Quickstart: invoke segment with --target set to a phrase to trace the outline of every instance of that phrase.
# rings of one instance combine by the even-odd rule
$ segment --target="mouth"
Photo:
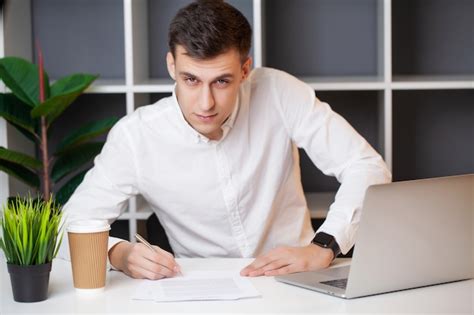
[[[211,122],[213,121],[216,116],[217,118],[217,112],[216,114],[210,115],[203,115],[195,114],[198,119],[203,122]]]

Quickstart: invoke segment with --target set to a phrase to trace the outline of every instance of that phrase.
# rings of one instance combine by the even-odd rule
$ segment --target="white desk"
[[[150,301],[137,301],[129,299],[140,280],[131,279],[120,272],[112,271],[108,273],[106,291],[94,297],[87,298],[76,295],[72,282],[70,262],[56,259],[53,264],[49,287],[49,298],[45,301],[34,303],[18,303],[13,301],[9,276],[4,258],[0,255],[0,314],[57,313],[153,313],[196,312],[221,314],[226,313],[296,313],[304,312],[315,313],[442,313],[450,314],[457,313],[473,314],[474,280],[465,281],[350,300],[346,300],[277,282],[273,277],[264,277],[250,278],[254,285],[261,294],[261,298],[231,301],[180,302],[176,303],[157,303]],[[220,270],[239,269],[252,260],[245,259],[178,259],[184,270]],[[338,260],[337,264],[343,264],[349,261]]]

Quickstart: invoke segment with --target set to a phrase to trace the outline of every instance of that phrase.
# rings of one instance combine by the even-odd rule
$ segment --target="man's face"
[[[176,58],[169,52],[167,56],[167,64],[170,75],[176,82],[176,94],[180,108],[187,122],[197,131],[211,140],[219,140],[222,136],[221,126],[231,114],[235,105],[240,85],[246,78],[250,70],[251,61],[250,57],[242,64],[239,52],[234,48],[211,59],[203,60],[194,59],[187,55],[185,49],[179,44],[176,48]]]

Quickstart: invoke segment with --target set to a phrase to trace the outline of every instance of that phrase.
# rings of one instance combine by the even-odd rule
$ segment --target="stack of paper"
[[[158,302],[182,301],[201,300],[232,300],[245,298],[260,297],[259,293],[254,287],[248,278],[241,277],[238,272],[232,271],[195,271],[186,273],[182,276],[152,281],[153,280],[143,280],[137,287],[132,299],[141,300],[152,300]]]

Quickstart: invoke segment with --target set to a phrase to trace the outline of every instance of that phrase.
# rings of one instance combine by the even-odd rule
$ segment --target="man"
[[[143,195],[164,226],[174,252],[179,257],[257,257],[252,263],[240,272],[245,276],[273,275],[326,268],[341,250],[345,254],[353,245],[365,189],[372,184],[388,182],[391,176],[382,159],[354,129],[325,103],[318,100],[310,87],[286,73],[271,69],[251,69],[250,47],[251,31],[249,23],[241,13],[222,1],[197,1],[180,10],[171,23],[169,33],[169,52],[166,59],[169,73],[176,83],[173,95],[154,104],[139,109],[116,124],[110,132],[106,143],[94,166],[64,208],[71,220],[89,218],[115,220],[124,209],[129,198],[138,194]],[[111,238],[109,245],[109,258],[112,266],[135,278],[159,279],[176,275],[181,269],[171,254],[159,248],[153,253],[144,245]],[[328,216],[315,238],[301,183],[297,146],[304,148],[313,161],[325,174],[335,176],[342,183]]]

